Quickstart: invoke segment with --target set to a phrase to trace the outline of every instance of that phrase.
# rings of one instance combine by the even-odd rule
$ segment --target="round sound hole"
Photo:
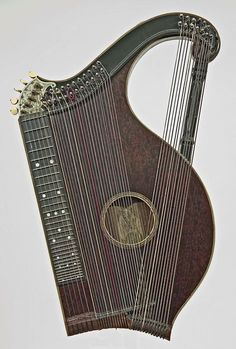
[[[143,195],[135,192],[124,192],[126,193],[121,193],[114,196],[106,203],[102,211],[101,218],[101,223],[102,229],[106,236],[115,244],[125,247],[130,247],[144,244],[146,242],[150,239],[157,230],[158,222],[157,212],[150,200]]]

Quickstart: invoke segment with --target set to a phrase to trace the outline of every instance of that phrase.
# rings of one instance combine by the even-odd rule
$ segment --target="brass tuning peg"
[[[13,105],[17,104],[19,100],[16,98],[11,98],[10,101]]]
[[[14,89],[15,91],[19,93],[23,92],[22,91],[21,89],[15,88]]]
[[[15,108],[11,108],[10,111],[12,115],[17,115],[18,111],[18,108],[14,107]]]
[[[20,79],[20,81],[22,84],[27,85],[28,83],[28,81]]]
[[[32,71],[31,70],[28,74],[29,77],[33,79],[37,77],[38,75],[36,72]]]

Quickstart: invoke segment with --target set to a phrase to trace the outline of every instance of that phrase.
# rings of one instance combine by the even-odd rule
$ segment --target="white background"
[[[0,298],[0,348],[5,349],[17,349],[129,348],[167,348],[192,349],[207,348],[212,349],[234,349],[236,283],[235,278],[235,256],[236,240],[235,236],[236,160],[235,151],[236,145],[235,85],[236,25],[235,16],[236,2],[232,0],[217,1],[195,0],[149,0],[143,1],[121,0],[117,1],[105,0],[94,1],[88,0],[48,0],[32,1],[0,0],[0,66],[1,92],[0,115]],[[178,317],[174,326],[170,343],[146,334],[127,330],[106,330],[67,337],[65,331],[38,210],[16,117],[11,117],[9,98],[15,96],[13,87],[19,87],[18,79],[26,78],[28,70],[36,70],[40,76],[50,79],[64,79],[77,73],[120,36],[140,22],[163,13],[177,11],[194,13],[209,19],[217,28],[223,41],[220,55],[210,64],[208,74],[194,164],[209,193],[215,214],[216,232],[216,245],[212,263],[205,279]],[[137,66],[129,83],[129,94],[132,107],[141,120],[152,129],[159,131],[167,99],[167,84],[170,80],[170,60],[174,54],[170,46],[163,44],[149,52]],[[161,90],[165,91],[165,103],[158,95]],[[149,93],[145,93],[148,82]]]

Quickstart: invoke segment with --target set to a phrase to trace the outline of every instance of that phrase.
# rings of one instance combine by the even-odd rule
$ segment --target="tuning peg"
[[[22,91],[21,89],[15,88],[14,89],[15,91],[19,93],[23,92]]]
[[[22,84],[27,85],[28,83],[28,81],[20,79],[20,81]]]
[[[28,74],[29,77],[33,79],[37,77],[38,75],[36,72],[32,71],[31,70]]]
[[[12,115],[16,115],[18,112],[18,108],[14,107],[15,108],[10,109],[10,111]]]
[[[17,104],[19,100],[16,98],[11,98],[10,101],[13,105]]]

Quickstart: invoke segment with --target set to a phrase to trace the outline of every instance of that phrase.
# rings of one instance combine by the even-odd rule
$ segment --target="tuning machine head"
[[[19,80],[24,86],[21,88],[13,89],[20,94],[18,98],[13,98],[10,100],[13,105],[12,109],[9,111],[14,115],[31,114],[42,111],[42,101],[45,91],[50,87],[56,87],[56,83],[52,81],[45,82],[41,80],[36,72],[30,71],[28,75],[32,80],[27,81],[25,80]]]

